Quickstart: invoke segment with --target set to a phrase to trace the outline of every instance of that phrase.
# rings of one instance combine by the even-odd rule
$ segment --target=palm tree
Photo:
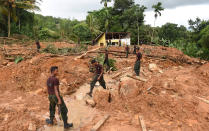
[[[1,12],[0,13],[1,13],[8,17],[8,21],[7,19],[8,25],[8,37],[10,37],[11,27],[11,18],[15,21],[17,21],[16,10],[16,8],[21,8],[25,10],[39,10],[39,7],[35,5],[38,3],[38,0],[4,0],[6,1],[0,1],[0,3],[1,7],[0,5],[1,10],[0,10]],[[39,0],[40,1],[42,0]]]
[[[154,29],[156,21],[159,15],[160,17],[161,15],[161,11],[165,10],[164,9],[162,6],[162,4],[163,3],[159,2],[157,4],[152,6],[152,8],[153,8],[155,13],[154,18],[155,16],[154,24],[152,37],[152,41],[153,41],[154,33]]]
[[[105,22],[105,26],[106,34],[108,32],[109,24],[109,12],[107,7],[107,3],[113,1],[111,0],[101,0],[101,3],[104,3],[105,10],[105,14],[104,14],[106,18]]]
[[[89,14],[86,19],[86,22],[89,27],[90,30],[92,34],[92,41],[94,37],[101,33],[101,30],[100,32],[99,27],[96,21],[95,20],[94,16],[90,11]]]
[[[165,10],[164,9],[162,6],[162,4],[163,3],[159,2],[157,4],[152,6],[152,8],[153,8],[155,13],[154,17],[155,17],[154,25],[155,27],[155,23],[159,15],[160,17],[161,15],[161,11]]]

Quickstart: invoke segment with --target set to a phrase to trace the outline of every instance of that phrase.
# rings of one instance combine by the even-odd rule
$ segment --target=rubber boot
[[[63,118],[64,128],[67,129],[71,127],[73,127],[73,123],[68,123],[67,120],[68,122],[68,118],[66,117]]]
[[[53,125],[54,124],[53,119],[54,118],[49,118],[51,119],[46,119],[46,123],[50,125]]]
[[[65,129],[67,129],[71,127],[73,127],[73,123],[65,123],[64,126]]]
[[[91,98],[92,96],[92,92],[90,92],[86,94],[89,95]]]

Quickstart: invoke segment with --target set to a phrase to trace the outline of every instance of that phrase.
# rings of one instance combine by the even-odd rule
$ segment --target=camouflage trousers
[[[53,120],[55,116],[56,106],[57,105],[58,106],[57,102],[58,104],[58,100],[56,96],[57,95],[49,95],[48,100],[49,98],[50,106],[49,104],[50,115],[50,119]],[[62,96],[60,96],[60,97],[62,104],[59,106],[61,115],[64,123],[66,123],[68,119],[67,115],[68,111],[68,110],[66,106]]]
[[[103,65],[107,64],[105,65],[107,65],[106,70],[108,71],[110,68],[109,60],[107,59],[105,59]]]
[[[134,70],[137,76],[139,76],[140,72],[140,61],[138,59],[135,63],[134,68]]]
[[[106,88],[106,83],[105,83],[103,75],[101,77],[99,81],[98,79],[99,75],[95,75],[93,78],[93,79],[90,84],[91,88],[90,86],[90,93],[92,93],[95,85],[98,80],[100,84],[105,90]]]
[[[126,58],[128,58],[129,52],[130,51],[126,51]]]

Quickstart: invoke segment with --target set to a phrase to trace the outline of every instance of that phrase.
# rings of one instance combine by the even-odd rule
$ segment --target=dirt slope
[[[168,57],[172,58],[165,61],[162,59],[155,59],[155,57],[144,57],[142,64],[142,70],[141,77],[147,79],[147,82],[137,82],[138,88],[136,91],[138,94],[137,96],[129,97],[130,96],[122,97],[117,94],[119,86],[113,86],[114,90],[112,91],[114,95],[111,103],[106,102],[98,104],[96,107],[104,111],[113,112],[121,111],[124,112],[131,112],[131,114],[140,115],[144,116],[146,121],[147,128],[151,130],[202,130],[206,131],[209,127],[208,125],[209,121],[209,105],[205,103],[197,98],[198,97],[209,99],[209,80],[208,82],[209,63],[203,65],[199,64],[195,64],[199,60],[191,58],[185,56],[180,52],[178,51],[173,54],[166,47],[167,53],[158,53],[159,51],[151,55],[153,56]],[[118,65],[123,66],[121,65],[132,66],[128,63],[134,63],[133,58],[128,60],[124,60],[118,63]],[[159,67],[154,71],[150,71],[149,64],[153,64],[154,63]],[[126,78],[126,75],[123,75],[116,79],[120,80]],[[134,68],[129,68],[126,74],[130,74]],[[128,68],[120,67],[122,72]],[[128,87],[133,89],[133,86]],[[186,57],[187,61],[184,61]],[[148,92],[147,89],[151,89]],[[161,49],[164,51],[166,49]],[[182,57],[178,56],[182,55]]]
[[[136,81],[136,96],[127,98],[121,97],[118,93],[120,82],[131,80],[126,75],[134,75],[133,70],[133,65],[135,61],[135,55],[130,55],[129,59],[112,55],[109,57],[117,60],[117,66],[118,70],[109,74],[105,74],[105,78],[107,85],[111,90],[112,98],[111,102],[104,101],[96,105],[96,108],[104,114],[111,114],[110,118],[101,129],[103,131],[110,130],[114,131],[117,129],[134,131],[141,128],[137,118],[138,114],[144,116],[146,125],[149,130],[206,130],[209,128],[209,105],[197,98],[200,97],[209,100],[209,63],[197,59],[191,58],[174,48],[156,47],[143,45],[141,49],[143,56],[141,74],[141,78],[146,79],[148,82]],[[67,56],[53,57],[49,54],[38,54],[34,53],[31,58],[17,64],[11,63],[6,66],[0,67],[0,123],[0,131],[27,131],[29,127],[38,129],[44,126],[44,121],[48,116],[48,103],[46,91],[46,81],[50,74],[49,68],[54,65],[59,66],[59,77],[61,84],[60,86],[62,94],[67,96],[72,94],[78,88],[84,84],[89,84],[92,74],[89,73],[88,64],[89,59],[98,54],[89,54],[83,59],[74,60],[75,56]],[[81,130],[85,131],[90,129],[98,120],[102,118],[102,114],[95,116],[92,121],[82,126]],[[27,48],[35,49],[34,45],[27,47],[15,45],[16,46],[7,48],[19,48],[23,50]],[[111,47],[110,50],[124,51],[124,47]],[[68,47],[67,43],[54,43],[58,47]],[[156,64],[157,68],[150,71],[150,64]],[[117,78],[112,78],[119,73],[122,73]],[[121,54],[125,56],[122,52]]]

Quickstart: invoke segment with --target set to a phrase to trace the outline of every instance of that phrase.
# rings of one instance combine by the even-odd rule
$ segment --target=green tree
[[[142,6],[140,7],[139,5],[135,5],[130,8],[124,11],[124,12],[121,18],[124,19],[123,23],[124,31],[126,32],[130,30],[131,28],[133,32],[134,29],[137,33],[136,32],[137,36],[137,42],[139,45],[139,29],[142,24],[143,24],[144,20],[144,12],[146,8],[147,7]]]
[[[37,1],[35,0],[6,0],[4,1],[0,1],[0,5],[1,5],[0,7],[4,9],[2,10],[5,11],[1,13],[5,13],[3,14],[7,15],[8,19],[7,18],[8,24],[7,22],[8,28],[8,37],[10,37],[11,31],[11,16],[15,22],[16,20],[17,22],[17,17],[16,10],[17,8],[21,8],[26,10],[30,10],[39,9],[37,5],[36,7]]]
[[[161,11],[165,10],[164,9],[162,6],[162,4],[163,3],[159,2],[157,4],[152,6],[152,8],[153,8],[155,13],[154,18],[155,16],[154,24],[154,28],[155,26],[156,21],[159,15],[160,17],[161,15]],[[153,27],[152,41],[153,43],[154,35],[154,31],[155,31]]]
[[[189,29],[193,30],[192,31],[192,38],[193,42],[195,42],[199,41],[200,37],[200,32],[204,29],[209,25],[209,19],[208,21],[202,20],[199,18],[194,19],[196,20],[191,20],[191,19],[188,21],[189,25]]]
[[[135,3],[134,0],[115,0],[114,3],[114,7],[113,7],[116,12],[114,13],[118,14],[121,14],[127,9],[131,8],[134,4]]]
[[[196,20],[194,21],[190,19],[188,22],[189,24],[189,28],[195,32],[199,32],[201,30],[200,27],[201,22],[202,22],[200,18],[196,18]]]
[[[163,3],[159,2],[157,4],[152,6],[152,8],[153,8],[155,13],[154,17],[155,17],[154,23],[154,27],[155,27],[156,19],[157,21],[158,16],[161,16],[161,11],[165,10],[164,9],[162,6],[162,4]]]
[[[207,26],[202,30],[201,31],[199,35],[200,40],[199,38],[198,43],[199,44],[204,48],[207,48],[209,51],[209,25]]]
[[[97,23],[95,18],[92,12],[89,12],[89,13],[86,19],[86,22],[91,32],[92,36],[92,40],[98,35],[102,32],[99,30],[99,26],[98,23]]]
[[[79,43],[79,40],[84,41],[92,40],[91,39],[91,34],[90,29],[89,29],[87,24],[83,22],[79,24],[78,24],[73,27],[73,33]]]
[[[109,12],[107,7],[107,3],[113,1],[111,0],[101,0],[101,3],[104,3],[105,11],[104,13],[105,17],[105,29],[107,33],[108,31],[109,25],[109,21],[110,17]]]
[[[184,39],[184,40],[188,39],[188,35],[186,27],[182,26],[177,26],[179,25],[171,23],[167,23],[161,27],[158,32],[159,37],[162,39],[171,40],[169,41],[174,42],[175,40]]]

